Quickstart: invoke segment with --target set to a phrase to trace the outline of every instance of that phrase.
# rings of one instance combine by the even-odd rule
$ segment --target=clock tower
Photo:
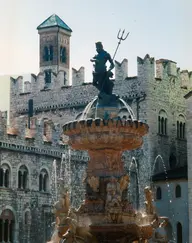
[[[57,74],[60,71],[64,71],[64,73],[66,81],[70,80],[69,79],[70,56],[70,38],[72,30],[70,28],[60,17],[55,14],[53,14],[37,27],[38,32],[40,36],[40,72],[45,72],[45,79],[46,77],[48,82],[49,80],[49,76],[51,80],[51,73],[53,72]]]

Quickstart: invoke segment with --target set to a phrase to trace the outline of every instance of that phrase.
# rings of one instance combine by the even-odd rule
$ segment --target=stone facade
[[[84,82],[84,68],[82,67],[78,70],[72,69],[72,85],[65,81],[65,69],[58,64],[52,65],[40,62],[40,71],[38,75],[31,74],[31,81],[24,82],[21,76],[16,79],[11,78],[10,93],[10,128],[6,124],[6,119],[2,113],[0,119],[0,166],[6,165],[10,172],[10,182],[8,188],[0,187],[1,194],[0,201],[0,213],[7,208],[14,213],[14,242],[18,243],[25,242],[44,242],[49,238],[51,229],[51,206],[56,197],[56,189],[51,189],[51,182],[58,183],[54,178],[55,173],[59,179],[63,166],[68,165],[70,173],[70,182],[73,186],[72,191],[73,204],[77,207],[83,198],[84,186],[82,182],[85,175],[87,156],[86,152],[72,151],[66,162],[62,164],[62,154],[68,154],[68,148],[66,144],[67,138],[62,135],[62,127],[66,122],[74,119],[82,112],[85,107],[98,93],[91,83]],[[145,136],[142,148],[134,151],[124,153],[125,166],[136,186],[130,189],[129,195],[135,205],[143,208],[144,196],[143,192],[145,186],[151,184],[151,176],[160,172],[187,165],[187,160],[185,126],[182,126],[184,135],[180,136],[179,130],[180,123],[185,124],[186,116],[186,103],[184,96],[192,86],[192,75],[187,71],[180,71],[175,62],[163,59],[156,61],[148,55],[143,58],[137,57],[137,77],[128,77],[128,62],[126,58],[121,62],[115,62],[115,82],[114,91],[131,106],[137,119],[146,122],[149,126],[149,134]],[[26,189],[18,188],[19,178],[19,169],[24,164],[28,172],[28,184]],[[47,172],[48,177],[47,192],[40,191],[40,174],[43,169]],[[56,33],[51,28],[40,36],[40,61],[42,54],[43,37],[50,37],[49,31]],[[28,118],[28,102],[31,98],[33,102],[33,116],[30,120],[30,130]],[[51,69],[51,81],[49,86],[45,86],[45,69]],[[25,226],[24,211],[30,212],[30,219]],[[188,201],[186,194],[182,194],[184,200]],[[55,159],[57,167],[55,171],[53,164]],[[175,228],[176,221],[172,221],[172,227]],[[182,232],[188,234],[187,226]],[[187,191],[187,181],[184,186]],[[59,55],[56,50],[55,55]]]
[[[189,205],[188,209],[189,219],[189,242],[191,242],[192,240],[192,222],[191,218],[192,210],[192,93],[191,91],[185,96],[187,103],[187,143],[188,161],[188,199]]]

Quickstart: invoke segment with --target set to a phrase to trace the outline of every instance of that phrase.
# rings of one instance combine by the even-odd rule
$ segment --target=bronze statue
[[[112,80],[109,79],[113,77],[113,73],[110,71],[114,68],[114,64],[112,59],[109,53],[104,50],[101,42],[98,42],[94,45],[96,45],[96,50],[98,54],[97,54],[89,61],[94,62],[93,81],[93,85],[101,92],[106,93],[104,94],[110,95],[112,94],[112,90],[114,85]],[[110,62],[110,66],[108,71],[106,65],[106,64],[108,60]]]

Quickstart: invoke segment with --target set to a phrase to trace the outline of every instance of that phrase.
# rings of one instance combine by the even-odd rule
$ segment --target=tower
[[[51,83],[51,72],[57,73],[60,71],[64,71],[64,76],[67,82],[69,79],[70,53],[70,38],[72,30],[70,28],[62,19],[55,14],[53,14],[37,27],[38,32],[40,36],[40,72],[45,72],[45,83]]]

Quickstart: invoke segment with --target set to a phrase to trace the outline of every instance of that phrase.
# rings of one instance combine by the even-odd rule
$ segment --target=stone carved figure
[[[78,226],[78,221],[76,219],[69,217],[67,217],[63,223],[66,225],[68,225],[68,229],[66,233],[61,236],[62,240],[61,242],[69,243],[73,243],[90,242],[95,242],[93,237],[91,233],[90,233],[88,228],[84,227],[82,227]],[[70,217],[70,214],[69,215]]]
[[[151,187],[145,187],[144,191],[146,199],[145,204],[146,210],[146,214],[149,215],[154,215],[155,213],[155,208],[153,204],[153,200],[154,202],[152,192],[150,188]]]
[[[120,188],[120,184],[115,177],[111,177],[110,180],[111,181],[107,184],[106,191],[107,191],[106,206],[107,206],[109,202],[115,201],[119,203],[121,202],[121,197],[122,193]]]
[[[112,223],[121,223],[122,221],[122,201],[121,203],[122,197],[122,192],[120,188],[120,184],[115,177],[111,177],[110,180],[107,185],[106,190],[107,194],[105,208],[107,215],[106,220],[107,218],[107,222]]]
[[[113,73],[110,71],[114,68],[114,64],[112,59],[109,53],[104,50],[101,42],[98,42],[94,45],[96,45],[96,48],[97,54],[89,61],[94,62],[93,80],[93,84],[99,91],[104,93],[108,95],[111,95],[114,84],[112,83],[114,82],[109,79],[113,76]],[[106,64],[108,60],[110,62],[110,66],[108,71],[106,65]]]
[[[168,223],[168,218],[166,217],[158,217],[156,214],[155,217],[151,224],[153,228],[153,234],[150,242],[164,243],[168,243],[167,233],[166,232],[165,228]]]
[[[87,180],[87,181],[94,192],[98,192],[99,184],[99,178],[95,176],[90,176],[92,177],[88,177]]]

